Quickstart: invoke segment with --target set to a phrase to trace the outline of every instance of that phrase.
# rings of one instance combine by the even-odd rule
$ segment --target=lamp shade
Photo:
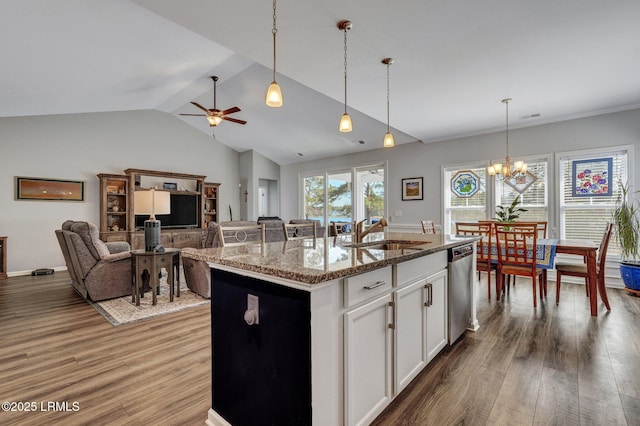
[[[270,107],[282,107],[283,103],[282,93],[280,87],[276,81],[274,80],[270,85],[266,94],[266,105]]]
[[[155,219],[156,214],[170,214],[170,193],[166,191],[157,191],[152,189],[150,190],[139,190],[134,192],[134,213],[140,215],[149,214],[151,219]]]

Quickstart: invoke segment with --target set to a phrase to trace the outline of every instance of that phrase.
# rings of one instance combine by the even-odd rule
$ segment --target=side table
[[[173,302],[174,292],[174,283],[176,283],[177,290],[175,295],[180,296],[179,265],[180,249],[168,248],[163,252],[139,250],[131,250],[132,270],[132,301],[138,307],[140,303],[140,297],[143,290],[144,282],[148,280],[152,290],[153,299],[152,304],[157,305],[157,296],[159,285],[159,278],[162,267],[167,270],[167,281],[170,291],[170,302]]]

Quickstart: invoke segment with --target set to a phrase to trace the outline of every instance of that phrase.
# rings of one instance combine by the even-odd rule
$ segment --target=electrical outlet
[[[259,297],[255,295],[249,294],[247,294],[247,310],[251,310],[255,312],[255,320],[254,324],[259,324]]]

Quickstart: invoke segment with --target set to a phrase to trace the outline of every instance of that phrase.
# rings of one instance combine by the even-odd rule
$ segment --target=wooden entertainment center
[[[138,169],[125,169],[124,175],[106,174],[97,174],[100,181],[100,238],[104,241],[128,241],[134,250],[144,248],[144,232],[136,221],[133,195],[135,191],[151,189],[164,190],[171,194],[174,207],[173,215],[168,218],[174,222],[168,226],[162,225],[161,244],[167,247],[183,248],[188,247],[201,248],[206,230],[210,221],[218,221],[219,201],[219,183],[205,182],[205,176],[189,174]],[[183,216],[178,216],[176,210],[180,210]]]

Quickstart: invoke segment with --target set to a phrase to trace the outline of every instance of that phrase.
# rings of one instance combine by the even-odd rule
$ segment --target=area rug
[[[184,276],[181,276],[180,283],[180,297],[174,296],[174,302],[169,302],[169,287],[166,281],[166,277],[162,276],[160,283],[160,293],[157,297],[157,305],[152,305],[152,292],[146,292],[145,297],[140,299],[140,305],[136,306],[132,301],[132,297],[128,296],[97,302],[91,302],[94,308],[110,323],[114,326],[118,326],[152,318],[207,304],[211,301],[189,290],[185,283]]]

